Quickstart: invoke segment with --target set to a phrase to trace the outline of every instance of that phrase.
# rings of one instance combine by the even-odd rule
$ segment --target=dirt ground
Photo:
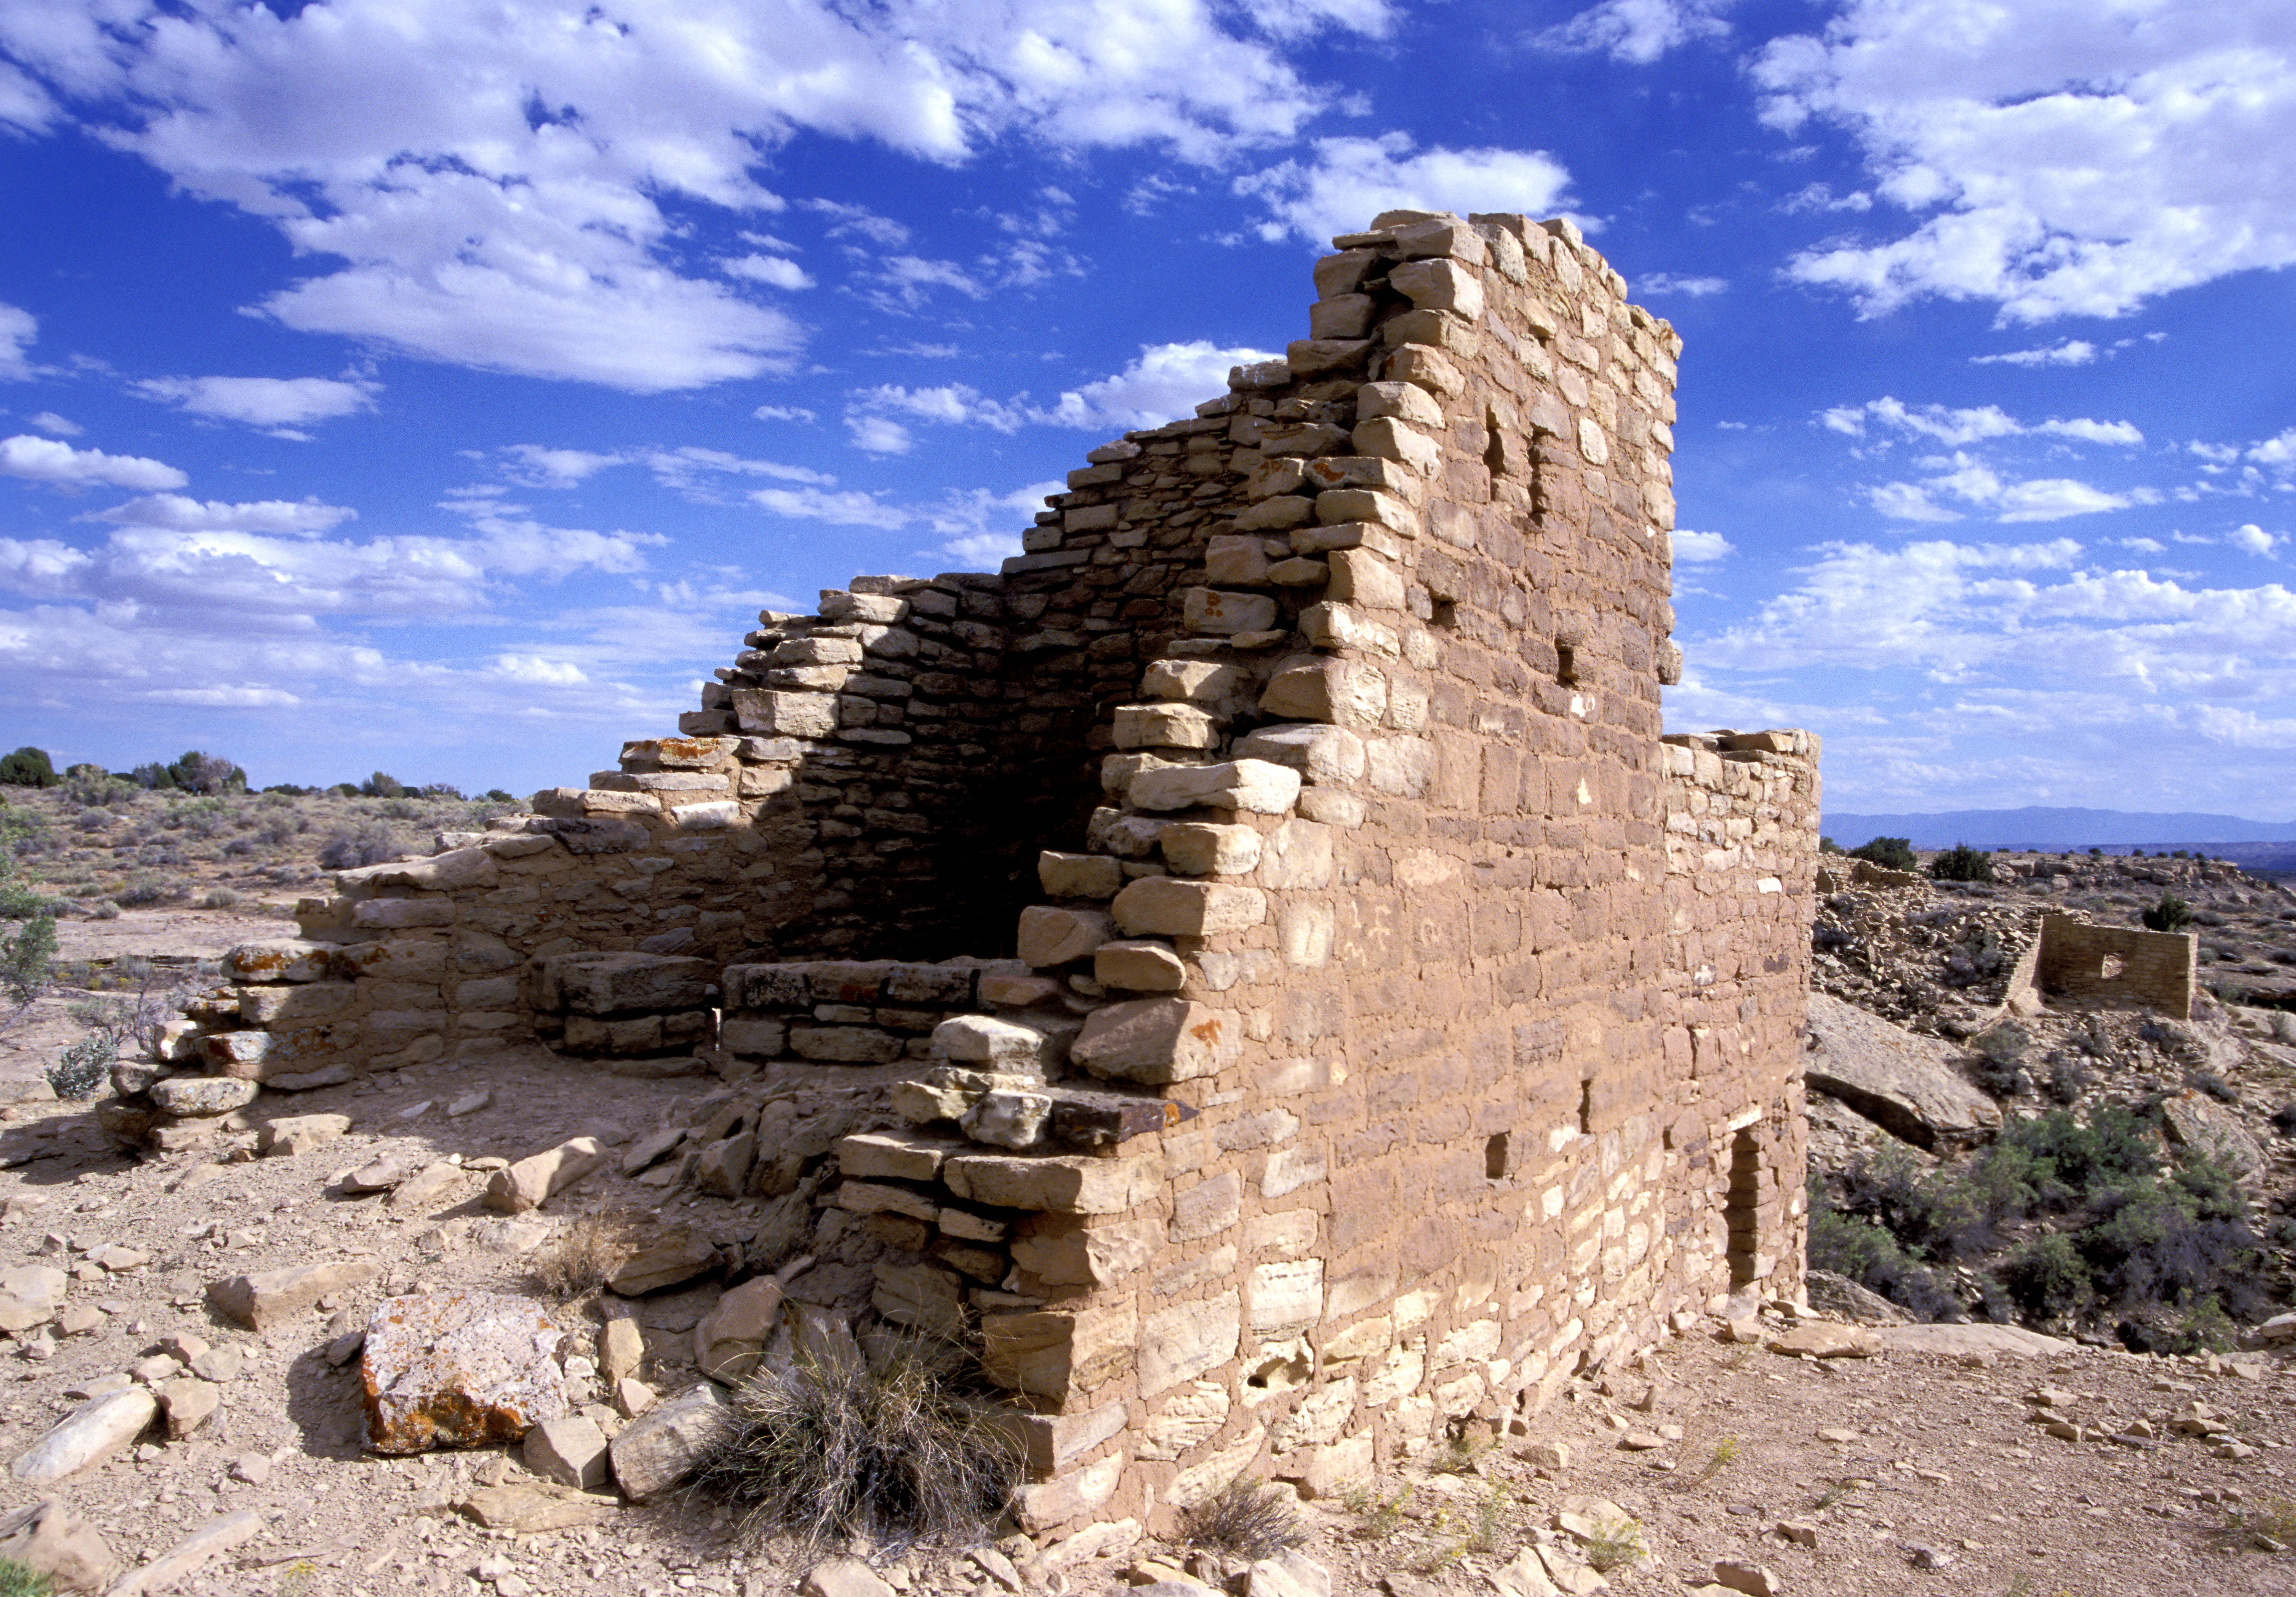
[[[20,1103],[0,1128],[0,1268],[42,1261],[73,1270],[69,1304],[95,1306],[102,1319],[38,1358],[25,1339],[0,1351],[0,1457],[20,1454],[90,1389],[181,1332],[244,1354],[216,1420],[183,1443],[147,1443],[49,1489],[93,1522],[124,1561],[155,1556],[220,1512],[253,1508],[266,1521],[256,1538],[179,1590],[294,1597],[717,1593],[745,1597],[794,1589],[796,1571],[736,1537],[724,1511],[705,1501],[621,1509],[603,1527],[514,1537],[479,1528],[454,1508],[473,1486],[524,1477],[514,1448],[381,1459],[361,1450],[356,1360],[338,1369],[323,1350],[386,1293],[457,1286],[526,1292],[537,1249],[568,1212],[612,1205],[712,1227],[739,1222],[735,1207],[597,1174],[533,1221],[506,1221],[478,1205],[478,1172],[422,1209],[340,1194],[342,1175],[381,1153],[512,1159],[585,1133],[618,1143],[685,1112],[712,1081],[611,1079],[533,1050],[469,1066],[425,1068],[256,1106],[255,1115],[340,1111],[354,1122],[349,1135],[291,1159],[197,1152],[136,1159],[111,1148],[81,1104]],[[1672,1593],[1706,1578],[1717,1559],[1767,1565],[1785,1593],[1960,1593],[2074,1597],[2296,1592],[2296,1554],[2231,1550],[2227,1514],[2295,1514],[2296,1372],[2284,1355],[2214,1375],[2202,1364],[2087,1348],[1968,1368],[1950,1356],[1904,1353],[1816,1363],[1718,1341],[1710,1322],[1622,1366],[1576,1380],[1519,1435],[1300,1507],[1314,1556],[1341,1593],[1483,1594],[1518,1550],[1545,1538],[1572,1498],[1605,1498],[1629,1519],[1646,1557],[1609,1571],[1612,1591]],[[381,1265],[377,1281],[266,1335],[244,1332],[209,1312],[203,1289],[225,1275],[357,1257]],[[208,957],[268,925],[192,913],[62,924],[67,959],[110,951]],[[693,1380],[684,1335],[716,1299],[709,1284],[641,1301],[650,1381],[669,1390]],[[2054,1386],[2068,1419],[2111,1431],[2149,1418],[2165,1433],[2155,1449],[2051,1437],[2030,1418],[2027,1393]],[[972,1560],[915,1558],[882,1571],[912,1597],[1006,1590]],[[1038,1575],[1033,1590],[1120,1591],[1152,1543]],[[2169,1414],[2197,1396],[2255,1449],[2242,1460],[2165,1431]],[[50,1000],[0,1062],[0,1079],[31,1080],[69,993]],[[84,1256],[109,1241],[149,1256],[114,1274]],[[1537,1468],[1527,1447],[1559,1440],[1573,1452],[1567,1468]],[[488,1086],[488,1107],[449,1119],[447,1101]],[[1805,1521],[1815,1548],[1776,1535],[1783,1520]],[[1620,1446],[1628,1431],[1663,1440],[1646,1453]],[[36,1495],[0,1478],[0,1505]],[[579,1307],[567,1313],[579,1336],[598,1323]],[[1216,1579],[1243,1566],[1197,1565]]]

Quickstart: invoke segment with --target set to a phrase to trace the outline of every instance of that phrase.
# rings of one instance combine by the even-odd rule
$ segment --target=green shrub
[[[1878,837],[1847,852],[1849,857],[1866,860],[1886,868],[1911,872],[1919,870],[1919,862],[1907,838]]]
[[[2184,901],[2165,892],[2157,903],[2140,911],[2140,920],[2148,930],[2162,932],[2175,932],[2184,929],[2193,922],[2192,908]]]
[[[1927,873],[1935,880],[1988,882],[1995,880],[1991,853],[1972,849],[1966,844],[1957,843],[1953,848],[1940,852],[1931,858]]]
[[[50,1597],[54,1589],[51,1577],[13,1560],[0,1558],[0,1597]]]
[[[404,784],[388,774],[377,770],[357,789],[361,795],[373,798],[395,798],[402,797],[407,790]]]
[[[513,804],[517,802],[515,797],[509,791],[496,788],[488,790],[484,796],[488,801],[503,804]]]
[[[46,788],[56,786],[62,780],[54,770],[48,753],[36,747],[25,746],[0,758],[0,785]]]
[[[116,1047],[101,1036],[86,1036],[69,1046],[45,1075],[59,1099],[79,1100],[94,1097],[102,1087],[117,1058]]]
[[[246,790],[247,782],[243,770],[228,759],[194,749],[186,752],[167,768],[174,788],[204,797]]]
[[[2026,1241],[2005,1262],[1999,1272],[2011,1298],[2025,1315],[2049,1320],[2070,1314],[2085,1305],[2088,1298],[2087,1267],[2068,1237],[2052,1233]]]

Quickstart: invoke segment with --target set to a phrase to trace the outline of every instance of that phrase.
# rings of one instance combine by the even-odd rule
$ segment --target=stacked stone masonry
[[[1246,1470],[1326,1491],[1471,1423],[1503,1426],[1540,1405],[1570,1372],[1653,1340],[1665,1316],[1747,1287],[1792,1296],[1802,1267],[1800,1052],[1819,804],[1816,739],[1798,731],[1661,737],[1659,689],[1680,674],[1669,594],[1676,338],[1566,223],[1406,212],[1385,215],[1316,264],[1309,334],[1183,420],[1094,449],[999,575],[857,579],[809,617],[770,614],[676,734],[630,742],[610,770],[426,858],[341,873],[336,897],[304,905],[302,941],[245,951],[186,1042],[222,1073],[276,1086],[542,1041],[599,1070],[717,1069],[746,1092],[677,1167],[706,1190],[806,1195],[870,1238],[869,1314],[970,1342],[1013,1401],[1033,1474],[1018,1511],[1032,1530],[1128,1516],[1158,1527]],[[817,1104],[803,1150],[775,1144],[776,1099]]]

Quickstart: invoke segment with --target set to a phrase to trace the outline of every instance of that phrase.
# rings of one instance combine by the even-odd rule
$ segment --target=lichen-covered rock
[[[472,1446],[521,1440],[530,1427],[570,1412],[556,1355],[567,1334],[539,1306],[521,1298],[490,1293],[456,1291],[390,1298],[378,1305],[369,1323],[360,1360],[368,1445],[383,1454],[410,1454],[443,1446]]]

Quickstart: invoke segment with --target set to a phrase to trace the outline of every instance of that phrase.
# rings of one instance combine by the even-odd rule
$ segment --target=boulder
[[[1933,1152],[1947,1153],[1988,1142],[1998,1131],[2003,1118],[1998,1105],[1956,1070],[1949,1045],[1916,1035],[1825,994],[1813,991],[1808,997],[1808,1023],[1813,1047],[1805,1056],[1805,1080],[1812,1090],[1827,1093],[1905,1141]]]
[[[614,1476],[623,1493],[633,1501],[643,1502],[668,1489],[702,1466],[718,1445],[729,1422],[730,1410],[714,1384],[704,1381],[657,1405],[626,1425],[611,1443],[609,1452]]]
[[[1867,1329],[1806,1320],[1791,1330],[1768,1339],[1767,1345],[1771,1351],[1788,1355],[1809,1355],[1823,1359],[1840,1357],[1872,1357],[1881,1351],[1881,1343],[1874,1332]]]
[[[2200,1093],[2188,1091],[2164,1101],[2161,1106],[2168,1140],[2176,1146],[2218,1159],[2242,1180],[2253,1181],[2263,1173],[2268,1161],[2263,1150],[2230,1108]]]
[[[1907,1323],[1913,1318],[1891,1301],[1841,1275],[1826,1271],[1810,1270],[1806,1273],[1806,1286],[1808,1301],[1814,1308],[1842,1320],[1870,1324],[1892,1325]]]
[[[471,1446],[521,1440],[530,1428],[570,1412],[557,1353],[567,1334],[542,1308],[526,1299],[483,1292],[452,1291],[389,1298],[376,1306],[367,1326],[360,1364],[369,1447],[386,1454],[413,1454],[437,1446]]]
[[[1952,1356],[1968,1354],[2005,1354],[2021,1356],[2061,1356],[2077,1354],[2078,1344],[2010,1325],[1974,1323],[1956,1324],[1918,1323],[1880,1328],[1873,1332],[1884,1348],[1893,1352],[1934,1353]]]
[[[344,1135],[351,1126],[349,1117],[339,1114],[316,1114],[275,1118],[265,1125],[258,1136],[258,1152],[267,1157],[293,1157]]]

